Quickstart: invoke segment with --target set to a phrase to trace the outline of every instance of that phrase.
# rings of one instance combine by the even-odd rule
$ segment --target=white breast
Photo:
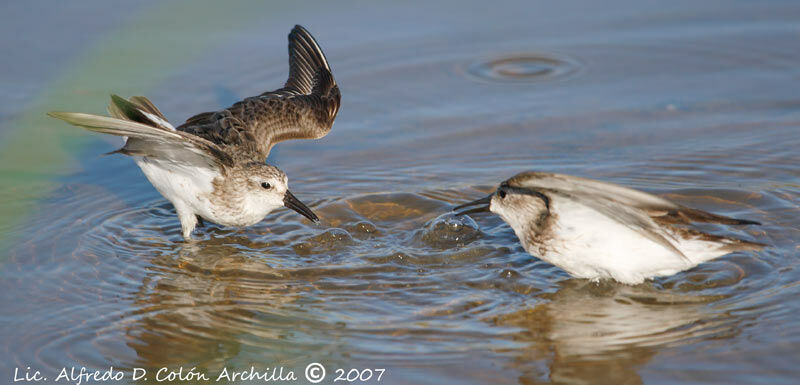
[[[191,167],[172,162],[155,160],[150,158],[137,158],[137,163],[148,179],[159,192],[174,205],[181,221],[194,221],[193,215],[198,215],[214,223],[227,226],[249,226],[259,222],[270,212],[276,208],[282,206],[282,202],[273,203],[259,201],[251,195],[246,195],[240,199],[229,198],[222,202],[214,201],[212,192],[214,188],[213,181],[219,176],[216,171],[201,167]]]
[[[212,182],[217,176],[216,172],[206,168],[189,166],[142,157],[136,157],[136,162],[152,185],[168,200],[174,205],[179,212],[189,210],[193,213],[210,219],[209,204],[205,196],[213,190]]]

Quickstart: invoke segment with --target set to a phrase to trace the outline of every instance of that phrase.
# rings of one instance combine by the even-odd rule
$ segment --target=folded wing
[[[555,194],[571,198],[621,223],[625,223],[632,229],[684,257],[682,253],[657,228],[656,223],[688,225],[695,222],[715,223],[733,225],[760,224],[754,221],[732,218],[714,214],[680,205],[663,198],[651,194],[610,183],[567,175],[536,172],[528,172],[513,177],[507,182],[511,185],[536,189],[546,193]],[[725,238],[710,235],[691,230],[681,230],[686,236],[703,236],[720,240]],[[742,249],[758,244],[750,242],[735,240]]]
[[[756,221],[726,217],[683,206],[652,194],[611,183],[567,175],[538,172],[527,172],[515,176],[508,180],[510,184],[519,183],[527,187],[532,187],[555,190],[570,194],[584,196],[586,201],[603,202],[616,202],[621,205],[645,211],[649,216],[666,220],[676,223],[688,224],[694,222],[715,223],[733,225],[758,225]]]

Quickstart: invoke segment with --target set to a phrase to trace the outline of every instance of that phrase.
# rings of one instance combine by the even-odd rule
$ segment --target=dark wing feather
[[[131,97],[127,100],[117,95],[111,94],[111,102],[108,107],[108,112],[114,117],[121,119],[128,120],[172,131],[175,130],[162,113],[146,97],[140,96],[135,96]]]
[[[256,152],[266,158],[273,145],[281,141],[291,139],[315,139],[323,137],[329,132],[338,112],[340,103],[340,92],[331,72],[324,54],[312,36],[302,26],[295,26],[289,36],[289,50],[290,74],[284,88],[245,99],[226,109],[216,112],[206,112],[191,117],[176,130],[193,134],[222,145],[233,146],[241,146]]]
[[[315,84],[315,78],[320,70],[325,69],[330,74],[330,68],[324,55],[318,44],[310,33],[303,26],[296,25],[289,35],[289,60],[290,70],[289,77],[285,84],[284,88],[303,95],[310,94]]]
[[[681,224],[690,224],[696,222],[712,223],[730,225],[761,225],[760,222],[744,219],[740,219],[723,216],[704,211],[683,206],[681,206],[677,209],[662,211],[658,209],[649,211],[652,218],[660,220],[664,223]]]
[[[145,97],[141,96],[133,96],[129,98],[130,102],[137,106],[142,110],[152,114],[166,121],[167,119],[163,114],[150,100]]]

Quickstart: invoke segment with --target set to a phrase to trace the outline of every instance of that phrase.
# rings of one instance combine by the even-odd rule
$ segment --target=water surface
[[[26,130],[50,134],[60,160],[36,164],[5,162],[2,195],[9,213],[2,223],[6,245],[0,272],[0,336],[3,342],[0,375],[11,380],[14,368],[32,367],[54,377],[62,367],[121,368],[196,367],[214,377],[221,369],[282,366],[299,374],[310,361],[324,362],[330,375],[334,368],[387,368],[383,382],[395,384],[536,383],[795,383],[800,352],[798,285],[800,101],[796,85],[800,81],[799,6],[791,2],[680,2],[552,5],[516,2],[421,5],[336,4],[312,11],[302,4],[284,10],[253,3],[250,14],[222,19],[211,33],[182,18],[212,18],[224,6],[213,3],[202,9],[141,5],[116,24],[71,25],[60,38],[81,54],[49,50],[46,41],[8,43],[34,58],[38,53],[69,69],[49,85],[43,76],[53,65],[14,66],[16,79],[34,96],[3,95],[3,138],[26,138]],[[116,140],[83,134],[55,121],[32,118],[52,109],[102,111],[108,93],[147,94],[173,122],[279,86],[286,75],[285,36],[295,22],[310,28],[325,50],[343,94],[341,112],[330,135],[319,141],[286,142],[276,147],[269,160],[288,173],[292,190],[323,219],[317,226],[288,210],[278,210],[256,226],[237,230],[211,224],[195,233],[199,242],[183,243],[174,209],[151,187],[130,158],[100,156],[120,145]],[[710,226],[709,231],[770,244],[762,252],[737,252],[685,272],[636,286],[580,281],[524,252],[510,228],[491,215],[455,219],[447,213],[455,205],[484,195],[506,177],[530,169],[566,173],[612,181],[667,197],[688,206],[762,222],[764,226],[737,228]],[[126,76],[103,61],[126,52],[132,56]],[[163,63],[133,54],[162,50]],[[163,37],[142,46],[135,31]],[[92,81],[77,88],[70,80],[80,75]],[[169,48],[182,42],[194,48],[176,52]],[[35,17],[30,10],[15,10],[21,19]],[[106,70],[82,73],[89,62]],[[56,11],[38,21],[61,21]],[[174,18],[179,28],[157,23]]]

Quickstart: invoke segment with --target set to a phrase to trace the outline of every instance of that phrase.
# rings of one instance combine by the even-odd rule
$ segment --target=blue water
[[[272,4],[45,2],[5,5],[1,25],[5,52],[0,78],[7,86],[0,95],[0,142],[31,135],[49,145],[19,152],[48,162],[4,162],[2,200],[27,212],[1,222],[10,244],[0,260],[1,377],[13,381],[14,368],[39,370],[52,380],[65,367],[123,370],[129,384],[133,368],[197,368],[214,379],[221,370],[283,366],[301,378],[308,363],[323,362],[332,382],[336,368],[386,368],[382,384],[539,383],[755,383],[796,383],[800,324],[797,320],[800,164],[799,33],[800,6],[794,2],[631,2],[558,4],[506,2]],[[99,155],[120,145],[114,138],[97,137],[40,117],[48,110],[103,111],[109,93],[149,96],[173,122],[282,85],[286,75],[285,36],[295,23],[306,25],[323,47],[342,91],[342,108],[331,133],[321,140],[281,142],[269,159],[288,174],[293,192],[323,218],[323,225],[311,225],[284,209],[243,230],[211,225],[195,234],[201,242],[182,244],[175,211],[149,184],[130,158]],[[445,215],[453,205],[482,196],[504,179],[528,169],[567,173],[610,181],[658,194],[692,207],[762,222],[764,226],[745,228],[712,227],[714,232],[770,244],[762,252],[736,252],[686,272],[635,287],[578,280],[524,252],[512,231],[496,217],[478,216],[455,225]]]

